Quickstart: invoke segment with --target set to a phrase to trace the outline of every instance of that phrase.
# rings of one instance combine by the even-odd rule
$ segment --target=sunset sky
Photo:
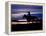
[[[43,10],[42,12],[42,6],[30,5],[22,5],[12,4],[11,6],[11,10],[12,16],[11,16],[14,20],[14,18],[17,19],[24,19],[22,18],[25,13],[27,16],[29,10],[31,12],[29,13],[33,16],[35,16],[39,18],[42,18],[42,14]]]

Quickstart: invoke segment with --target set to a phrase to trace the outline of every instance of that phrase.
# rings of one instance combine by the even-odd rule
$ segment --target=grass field
[[[30,31],[35,30],[42,30],[43,29],[42,26],[43,28],[42,23],[33,23],[31,24],[12,24],[11,27],[11,31],[21,31],[32,30]]]

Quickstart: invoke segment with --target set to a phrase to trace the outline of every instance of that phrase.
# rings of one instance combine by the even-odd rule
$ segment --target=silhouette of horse
[[[28,12],[28,15],[26,15],[24,14],[23,18],[27,19],[27,22],[33,21],[32,22],[36,19],[38,18],[34,16],[32,16],[31,17],[30,12]]]

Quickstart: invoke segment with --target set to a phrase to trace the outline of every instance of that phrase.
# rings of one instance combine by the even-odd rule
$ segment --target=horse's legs
[[[30,22],[27,22],[28,25]]]

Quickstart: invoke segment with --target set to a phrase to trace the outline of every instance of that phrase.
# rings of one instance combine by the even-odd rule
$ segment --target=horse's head
[[[25,16],[24,14],[23,18],[27,18],[26,14]]]

